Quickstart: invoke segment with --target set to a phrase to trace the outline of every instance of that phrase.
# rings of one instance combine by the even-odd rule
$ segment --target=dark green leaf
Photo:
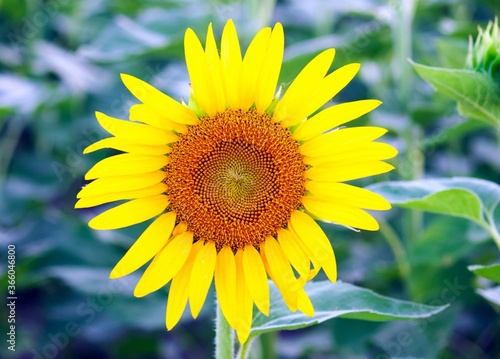
[[[433,67],[423,65],[411,62],[418,74],[433,85],[438,91],[449,97],[458,103],[460,112],[465,116],[485,121],[494,126],[500,126],[500,97],[498,94],[498,88],[490,77],[485,74],[469,70],[453,69]]]
[[[477,275],[486,278],[495,282],[500,283],[500,263],[496,263],[498,264],[488,265],[490,266],[474,265],[468,266],[468,269]]]
[[[305,289],[315,308],[315,317],[309,317],[299,312],[292,313],[285,305],[277,288],[271,284],[271,310],[268,318],[259,312],[255,315],[250,336],[255,336],[267,332],[297,329],[320,323],[335,317],[373,321],[404,320],[429,317],[443,310],[447,306],[431,306],[409,302],[382,296],[370,290],[358,287],[351,284],[340,282],[333,284],[328,281],[306,283]]]
[[[369,186],[370,190],[378,193],[385,197],[390,203],[398,206],[454,216],[466,218],[484,225],[483,216],[483,212],[487,213],[491,213],[500,201],[500,186],[492,182],[480,179],[460,177],[446,179],[431,179],[425,180],[384,182]]]

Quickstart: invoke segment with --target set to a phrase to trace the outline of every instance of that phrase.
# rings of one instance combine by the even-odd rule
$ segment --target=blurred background
[[[83,175],[98,160],[114,153],[110,149],[84,156],[81,151],[89,144],[107,136],[94,119],[94,110],[125,119],[134,100],[121,83],[119,73],[128,73],[149,82],[175,98],[188,100],[188,78],[183,55],[183,35],[189,26],[203,39],[210,21],[219,35],[226,20],[233,17],[244,49],[258,29],[279,21],[284,25],[286,39],[285,58],[279,83],[289,83],[305,64],[324,48],[337,48],[333,69],[350,62],[362,62],[361,72],[332,102],[371,98],[381,99],[385,104],[371,114],[354,121],[352,125],[373,124],[390,129],[384,140],[399,148],[400,154],[394,161],[397,171],[358,182],[362,186],[389,179],[408,180],[423,177],[470,176],[500,182],[500,135],[480,121],[461,118],[453,102],[439,94],[415,74],[406,58],[428,65],[464,68],[469,35],[500,13],[500,3],[495,0],[432,0],[410,1],[357,0],[344,1],[296,0],[198,0],[178,1],[60,0],[36,1],[0,0],[0,278],[5,289],[7,281],[7,245],[16,245],[17,340],[15,353],[8,350],[3,336],[0,358],[211,358],[213,351],[213,292],[196,322],[187,313],[171,332],[165,331],[166,288],[139,300],[131,295],[139,273],[114,282],[107,278],[112,268],[145,227],[146,223],[118,231],[93,231],[85,223],[104,208],[74,210],[75,195],[84,184]],[[475,293],[476,281],[466,266],[498,257],[498,250],[485,231],[462,219],[419,213],[421,229],[407,228],[404,219],[408,211],[393,208],[382,219],[393,226],[381,231],[356,233],[331,225],[323,225],[337,254],[340,279],[369,288],[383,295],[435,305],[450,304],[449,308],[433,318],[411,322],[374,323],[339,318],[304,330],[264,336],[261,345],[275,345],[277,358],[458,358],[489,359],[500,358],[500,317],[497,309]],[[410,274],[402,279],[388,243],[387,229],[392,227],[404,240]],[[8,306],[0,305],[1,333],[7,333]]]

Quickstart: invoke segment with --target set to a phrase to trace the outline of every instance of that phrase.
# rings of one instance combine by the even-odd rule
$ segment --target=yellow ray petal
[[[246,283],[251,297],[260,311],[267,316],[269,315],[270,299],[270,294],[268,281],[266,271],[259,252],[251,245],[247,245],[242,252],[242,260]]]
[[[380,174],[388,172],[394,169],[394,166],[381,161],[357,161],[348,160],[344,161],[338,161],[333,166],[329,164],[321,164],[306,170],[306,177],[314,181],[327,182],[343,182]]]
[[[189,294],[189,282],[193,265],[197,255],[203,246],[202,242],[200,241],[193,244],[192,249],[184,265],[174,277],[170,286],[167,305],[166,316],[166,326],[168,330],[171,330],[179,321],[186,306]]]
[[[320,219],[326,221],[361,229],[374,231],[379,229],[379,226],[376,220],[368,213],[358,208],[342,206],[328,200],[329,199],[316,196],[306,196],[302,198],[302,203],[306,209],[308,211]]]
[[[298,273],[303,277],[308,278],[310,271],[310,259],[306,252],[302,248],[292,233],[285,229],[279,229],[277,238],[280,245],[287,258]]]
[[[217,255],[215,245],[213,242],[207,242],[200,251],[194,263],[190,280],[189,297],[190,307],[193,318],[197,317],[204,303],[211,284],[213,279]]]
[[[95,113],[97,119],[100,124],[106,131],[115,136],[124,140],[135,143],[147,145],[163,145],[174,142],[178,139],[178,136],[170,132],[147,125],[124,120],[117,119],[106,115],[100,112]]]
[[[259,31],[250,44],[244,56],[242,67],[242,82],[240,85],[241,96],[239,102],[243,110],[247,110],[255,102],[256,96],[257,86],[260,76],[261,71],[265,58],[266,50],[268,46],[271,34],[271,29],[267,27]]]
[[[321,164],[331,166],[335,166],[337,162],[353,161],[376,161],[389,159],[395,157],[398,152],[395,148],[388,144],[376,142],[367,142],[363,143],[357,142],[340,146],[328,152],[328,154],[323,156],[309,157],[304,157],[304,162],[308,165],[315,166]]]
[[[294,126],[312,113],[316,111],[345,87],[349,83],[359,70],[361,64],[353,63],[344,66],[325,77],[319,84],[315,90],[311,92],[309,96],[303,99],[302,103],[297,103],[294,108],[291,104],[288,109],[290,113],[288,117],[282,121],[282,126],[287,127]]]
[[[130,142],[117,137],[111,137],[100,140],[84,149],[83,154],[90,153],[102,149],[106,148],[110,148],[125,152],[137,154],[152,155],[161,155],[165,154],[170,153],[171,149],[168,145],[154,145],[156,146],[140,144]]]
[[[190,125],[197,124],[199,120],[198,119],[192,110],[176,101],[149,84],[133,76],[125,74],[121,74],[121,78],[124,84],[131,93],[141,102],[151,107],[157,112],[169,120],[177,123]]]
[[[165,247],[157,254],[140,279],[135,288],[134,292],[134,296],[141,297],[146,295],[159,289],[165,285],[176,275],[186,262],[192,247],[193,241],[193,234],[188,231],[170,239]]]
[[[187,224],[184,222],[180,222],[180,223],[176,225],[173,231],[172,236],[176,236],[181,234],[185,232],[186,232],[187,228]]]
[[[244,274],[243,250],[239,249],[235,255],[236,273],[236,289],[238,297],[238,302],[236,308],[236,323],[235,328],[239,342],[242,344],[248,339],[252,323],[252,316],[253,304],[247,283],[245,282],[246,278]]]
[[[209,116],[213,116],[217,111],[217,103],[213,97],[215,89],[210,74],[207,70],[209,67],[204,50],[198,38],[192,29],[188,28],[185,33],[184,44],[186,63],[189,75],[191,81],[191,85],[197,101],[200,106]]]
[[[267,272],[276,284],[283,296],[286,302],[292,306],[291,310],[295,310],[297,302],[297,291],[302,287],[295,277],[289,261],[279,244],[274,238],[269,236],[261,245],[261,253],[264,252],[270,272]]]
[[[306,315],[312,317],[314,316],[314,308],[311,301],[306,292],[303,288],[299,290],[298,295],[298,303],[297,305],[298,309]]]
[[[110,277],[112,279],[120,278],[138,269],[156,255],[167,242],[175,225],[176,215],[173,211],[160,216],[145,230],[116,265],[111,272]]]
[[[387,210],[391,208],[390,203],[383,197],[368,190],[343,183],[328,183],[324,182],[308,181],[306,184],[306,189],[319,198],[324,198],[330,202],[334,203],[341,206],[354,207],[362,208],[372,210]]]
[[[319,225],[308,215],[299,211],[293,211],[289,223],[290,228],[306,245],[314,257],[320,264],[328,278],[333,282],[335,282],[337,277],[336,262],[332,247],[328,239]]]
[[[136,104],[132,106],[129,111],[129,119],[133,121],[139,121],[155,127],[169,131],[173,131],[184,134],[188,131],[186,125],[176,122],[170,120],[152,107],[146,104]]]
[[[240,108],[239,98],[240,96],[240,87],[241,77],[242,59],[241,52],[236,30],[233,22],[231,19],[227,21],[222,34],[221,47],[221,60],[227,92],[227,100],[230,108]]]
[[[165,178],[165,172],[157,170],[157,171],[135,175],[123,176],[105,177],[97,179],[88,184],[77,194],[76,198],[82,198],[88,196],[96,196],[109,193],[140,189],[151,186],[160,182]]]
[[[113,192],[104,194],[92,196],[87,196],[83,198],[79,199],[75,205],[75,208],[87,208],[92,207],[106,203],[122,200],[146,197],[156,195],[163,194],[166,190],[166,185],[163,183],[157,183],[157,184],[147,187],[139,189],[126,191],[117,192]]]
[[[308,140],[321,134],[360,117],[361,116],[377,108],[382,102],[378,100],[359,100],[361,101],[356,101],[344,103],[329,107],[320,112],[301,124],[295,131],[292,136],[295,140],[302,141]]]
[[[165,156],[152,156],[126,153],[109,157],[102,160],[96,164],[86,173],[85,178],[87,180],[95,179],[99,177],[118,176],[142,174],[157,170],[165,166],[168,162],[168,158]]]
[[[269,43],[258,81],[255,97],[255,104],[258,112],[264,112],[270,105],[274,97],[283,59],[284,47],[284,37],[283,28],[280,23],[276,23],[274,28],[270,37]]]
[[[237,304],[236,279],[236,266],[234,256],[231,247],[224,247],[218,252],[215,270],[215,284],[218,301],[224,316],[232,328],[236,327],[236,308]]]
[[[214,88],[214,92],[212,95],[212,99],[216,104],[216,108],[217,112],[222,112],[226,109],[226,105],[225,82],[223,78],[222,64],[220,60],[216,42],[214,36],[212,24],[210,23],[208,27],[205,50],[206,60],[207,58],[208,69]]]
[[[386,129],[377,127],[365,126],[363,127],[355,127],[336,130],[317,137],[301,145],[299,149],[300,153],[308,157],[326,156],[337,151],[341,146],[345,146],[351,143],[367,142],[372,141],[384,135],[387,131]]]
[[[110,209],[93,218],[88,224],[90,228],[104,230],[122,228],[143,222],[160,214],[169,204],[167,196],[163,195],[156,195],[154,196],[146,197],[135,199]]]
[[[306,65],[292,83],[276,106],[273,118],[276,122],[280,122],[294,116],[294,111],[297,107],[297,104],[304,104],[304,99],[309,97],[311,93],[315,91],[317,87],[321,84],[323,78],[329,69],[336,53],[334,49],[328,49],[318,55]]]

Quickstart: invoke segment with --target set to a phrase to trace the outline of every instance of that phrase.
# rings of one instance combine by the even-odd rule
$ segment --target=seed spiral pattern
[[[251,244],[257,247],[268,236],[276,236],[278,229],[286,226],[292,212],[301,206],[301,198],[305,193],[305,166],[296,141],[292,139],[288,130],[273,122],[269,115],[255,112],[257,111],[227,110],[210,118],[203,118],[200,123],[189,128],[172,147],[169,164],[165,167],[167,191],[170,202],[170,209],[176,212],[180,221],[185,222],[196,239],[214,242],[219,249],[228,245],[234,250]]]

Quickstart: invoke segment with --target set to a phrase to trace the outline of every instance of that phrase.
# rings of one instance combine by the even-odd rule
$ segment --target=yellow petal
[[[198,123],[198,119],[192,110],[176,101],[149,84],[135,77],[125,74],[121,74],[121,78],[124,84],[127,88],[138,100],[152,108],[166,118],[171,121],[183,124],[193,125]]]
[[[256,108],[258,112],[264,112],[270,105],[275,95],[277,82],[279,77],[281,67],[283,59],[284,47],[284,36],[282,24],[277,23],[274,28],[270,37],[269,43],[258,81],[255,99]]]
[[[368,190],[343,183],[329,183],[312,181],[308,181],[306,184],[306,189],[319,198],[323,198],[338,205],[350,207],[355,207],[373,210],[387,210],[391,208],[390,203],[383,197]]]
[[[200,251],[194,263],[190,279],[189,297],[190,307],[193,318],[197,317],[204,303],[211,284],[213,279],[217,255],[215,245],[213,242],[207,242]]]
[[[236,325],[236,309],[237,303],[236,280],[236,266],[234,256],[231,247],[224,247],[218,252],[215,270],[215,284],[218,301],[224,316],[233,329]]]
[[[268,271],[269,276],[273,279],[284,298],[286,303],[292,311],[296,310],[297,302],[297,292],[301,287],[300,283],[296,279],[290,264],[278,242],[274,238],[269,236],[261,245],[261,254],[263,253],[268,266],[269,266]]]
[[[341,145],[337,148],[333,149],[326,155],[314,157],[304,157],[304,163],[311,166],[322,164],[333,167],[339,162],[351,161],[353,162],[362,160],[363,162],[384,160],[392,158],[396,156],[398,152],[395,148],[388,144],[376,142],[369,142],[361,143],[357,142],[344,145]]]
[[[135,288],[134,293],[135,297],[141,297],[146,295],[159,289],[165,285],[176,275],[186,262],[192,247],[193,241],[193,234],[188,231],[170,239],[165,247],[157,254],[140,279]]]
[[[83,154],[90,153],[102,149],[106,148],[110,148],[125,152],[137,154],[150,155],[162,155],[170,153],[171,149],[168,145],[154,145],[156,146],[140,144],[130,142],[117,137],[111,137],[100,140],[84,149]]]
[[[104,194],[92,196],[87,196],[83,198],[79,199],[75,205],[75,208],[86,208],[95,206],[115,201],[145,197],[162,194],[166,191],[166,185],[163,183],[159,183],[154,185],[147,187],[139,189],[126,191],[116,192],[112,192]]]
[[[122,277],[138,269],[156,255],[167,242],[175,225],[176,215],[173,211],[160,216],[145,230],[111,271],[110,278],[113,279]]]
[[[292,233],[285,229],[278,229],[278,234],[277,238],[280,245],[287,258],[300,276],[307,278],[310,272],[310,259],[307,254],[302,248],[296,239],[296,237],[292,235]]]
[[[114,192],[117,192],[130,190],[134,190],[151,186],[160,182],[165,178],[165,172],[161,171],[156,171],[147,173],[135,175],[124,176],[106,177],[97,179],[88,184],[77,194],[76,198],[82,198],[88,196],[96,196]]]
[[[318,55],[306,65],[292,83],[276,106],[273,118],[276,122],[280,122],[294,116],[294,112],[297,107],[304,104],[304,99],[310,96],[311,93],[314,92],[321,83],[324,77],[331,65],[335,55],[335,49],[328,49]]]
[[[301,124],[295,131],[292,136],[295,140],[302,141],[308,140],[321,134],[360,117],[361,116],[377,108],[382,102],[378,100],[359,100],[361,101],[356,101],[344,103],[329,107],[320,112]]]
[[[236,273],[236,289],[238,302],[236,308],[237,311],[236,316],[236,323],[235,328],[239,342],[242,344],[248,339],[250,333],[252,322],[253,303],[251,297],[247,284],[245,281],[243,257],[243,250],[239,249],[235,255]]]
[[[129,111],[129,119],[133,121],[139,121],[155,127],[169,131],[173,131],[184,134],[188,131],[186,125],[169,120],[168,117],[157,111],[152,107],[146,104],[136,104],[132,106]]]
[[[306,196],[302,198],[302,203],[306,209],[308,211],[323,221],[331,222],[356,228],[374,231],[379,229],[379,226],[376,220],[369,214],[361,209],[343,206],[337,204],[325,198],[317,196]]]
[[[117,119],[106,115],[100,112],[96,112],[95,114],[98,121],[105,130],[111,134],[117,137],[130,142],[147,145],[163,145],[174,142],[179,138],[179,137],[170,132],[147,125],[136,123],[129,121]]]
[[[242,260],[245,279],[251,297],[260,311],[267,316],[269,315],[270,299],[270,294],[268,281],[266,271],[263,263],[258,251],[251,245],[247,245],[242,252]]]
[[[271,34],[271,29],[267,27],[259,31],[250,44],[244,56],[242,67],[242,82],[240,85],[241,92],[240,103],[242,109],[246,110],[255,103],[257,87],[261,71],[265,58],[266,50],[268,46]]]
[[[135,199],[110,209],[93,218],[88,224],[90,228],[104,230],[122,228],[143,222],[160,214],[169,204],[167,196],[163,195],[156,195],[154,196],[146,197]]]
[[[192,249],[184,265],[174,277],[172,280],[169,291],[166,314],[166,326],[168,330],[171,330],[179,321],[186,306],[189,294],[189,282],[193,265],[197,255],[203,246],[201,240],[192,245]]]
[[[221,61],[224,74],[224,79],[226,84],[227,96],[227,100],[230,108],[240,108],[239,98],[240,90],[242,59],[241,52],[237,33],[233,22],[231,19],[227,21],[222,34],[221,47]]]
[[[383,128],[367,126],[355,127],[336,130],[317,137],[301,145],[299,149],[300,153],[308,157],[327,156],[339,150],[339,147],[356,143],[373,141],[385,134],[387,130]]]
[[[356,161],[348,160],[335,162],[335,165],[325,164],[321,164],[306,170],[306,177],[314,181],[329,182],[343,182],[380,174],[390,171],[395,168],[391,165],[381,161],[364,161],[360,160]]]
[[[308,97],[304,98],[302,102],[296,104],[295,108],[292,106],[289,107],[290,115],[282,121],[282,126],[287,127],[294,126],[312,113],[316,111],[333,97],[348,84],[359,70],[360,64],[355,63],[344,66],[325,77],[319,84],[315,90],[310,93]]]
[[[209,116],[213,116],[217,111],[217,102],[213,100],[214,91],[215,91],[210,74],[207,70],[209,67],[204,50],[198,38],[192,29],[188,28],[185,33],[184,44],[186,63],[192,88],[197,102],[200,106]]]
[[[95,179],[99,177],[118,176],[142,174],[148,173],[159,169],[165,166],[168,162],[168,157],[164,156],[152,156],[126,153],[109,157],[102,160],[96,164],[86,173],[85,178],[87,180]]]
[[[213,31],[213,28],[211,22],[208,27],[206,42],[205,53],[207,61],[208,66],[208,70],[211,76],[213,87],[214,85],[214,92],[212,95],[212,99],[216,104],[216,108],[217,112],[223,112],[226,108],[225,81],[224,83],[222,67]]]
[[[306,315],[312,317],[314,316],[314,308],[311,301],[306,292],[303,288],[299,290],[298,295],[298,306],[297,304],[298,309]]]
[[[306,245],[315,259],[319,262],[328,278],[333,282],[335,282],[337,277],[336,262],[332,247],[328,239],[319,225],[308,215],[299,211],[293,211],[289,223],[290,228]]]

